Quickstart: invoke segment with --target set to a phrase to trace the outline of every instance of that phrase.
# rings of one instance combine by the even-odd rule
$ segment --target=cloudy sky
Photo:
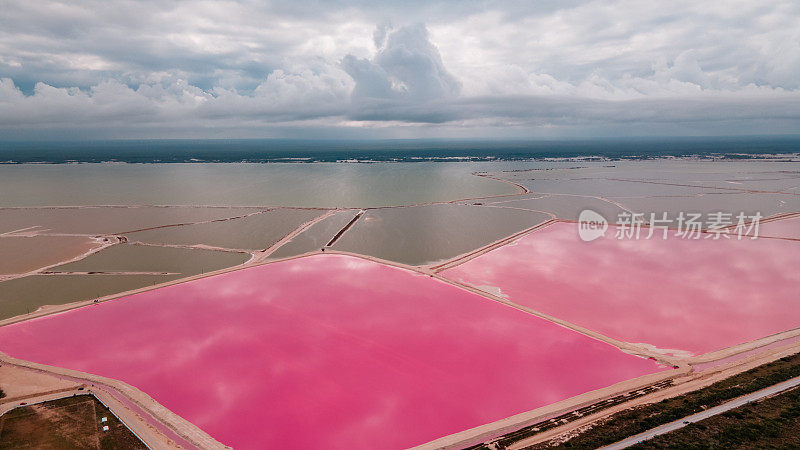
[[[800,4],[797,0],[607,1],[454,2],[224,1],[92,1],[0,0],[0,138],[31,139],[46,137],[84,138],[259,137],[349,138],[507,137],[511,138],[674,135],[800,134]]]

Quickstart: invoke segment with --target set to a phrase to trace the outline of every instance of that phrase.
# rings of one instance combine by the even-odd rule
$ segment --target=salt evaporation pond
[[[515,242],[443,272],[446,277],[478,286],[492,286],[514,302],[623,341],[650,344],[662,349],[675,349],[700,354],[746,342],[800,326],[800,243],[773,239],[682,239],[671,235],[662,240],[660,230],[650,239],[616,239],[615,227],[610,227],[603,238],[590,242],[580,241],[575,223],[558,223],[523,237]]]
[[[19,358],[116,378],[135,386],[233,448],[404,448],[431,440],[631,378],[663,370],[655,362],[622,353],[618,349],[526,313],[416,273],[345,255],[317,255],[218,275],[0,328],[1,351]]]
[[[764,236],[785,238],[792,239],[800,239],[800,216],[794,216],[794,217],[772,221],[761,224],[758,233],[759,236]]]

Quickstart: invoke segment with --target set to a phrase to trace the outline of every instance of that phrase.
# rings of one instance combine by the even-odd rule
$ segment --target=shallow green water
[[[293,256],[321,249],[344,227],[351,221],[358,211],[356,210],[348,210],[338,212],[316,223],[273,252],[270,256],[272,258],[280,258]]]
[[[473,172],[494,166],[477,163],[284,163],[258,164],[235,163],[215,164],[116,164],[0,165],[0,206],[107,205],[111,204],[289,206],[314,207],[366,207],[396,205],[455,200],[460,198],[515,193],[517,189],[506,183],[469,175]]]
[[[220,207],[210,208],[188,207],[83,207],[81,208],[40,208],[0,209],[0,233],[32,227],[37,227],[35,231],[74,234],[114,234],[160,226],[176,224],[202,222],[246,215],[261,210],[254,208],[226,208]]]
[[[323,214],[324,210],[292,209],[276,209],[247,217],[229,220],[174,227],[168,227],[126,234],[131,242],[139,241],[147,243],[166,244],[195,245],[199,244],[232,249],[241,249],[262,250],[269,247],[304,223]]]
[[[0,319],[7,318],[35,311],[39,307],[45,305],[59,305],[149,286],[180,278],[182,275],[167,276],[159,275],[35,275],[26,277],[0,282]]]
[[[177,273],[186,276],[198,274],[241,264],[249,259],[250,254],[214,251],[210,250],[177,248],[126,244],[119,244],[110,247],[81,260],[52,268],[51,271],[68,272],[157,272]]]
[[[458,256],[548,220],[549,216],[542,213],[484,206],[446,205],[431,205],[415,207],[369,210],[333,245],[334,249],[375,256],[384,259],[414,265],[430,263]]]

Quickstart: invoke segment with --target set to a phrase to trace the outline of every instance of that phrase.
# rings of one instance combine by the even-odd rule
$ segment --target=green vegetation
[[[637,449],[659,449],[768,448],[800,448],[800,391],[794,389],[758,402],[740,407],[664,435],[659,436],[631,448]]]
[[[0,449],[38,449],[42,448],[53,449],[80,449],[84,448],[103,449],[146,449],[145,445],[101,403],[93,395],[79,395],[33,405],[16,408],[0,416]],[[102,430],[105,425],[109,430]]]
[[[671,378],[663,381],[650,385],[604,400],[595,403],[525,427],[497,438],[490,443],[496,448],[505,448],[512,444],[531,436],[553,428],[557,427],[585,416],[610,407],[648,394],[660,389],[663,389],[673,384]],[[466,450],[485,450],[491,448],[489,444],[485,443],[481,443],[467,448]]]
[[[653,404],[645,405],[615,414],[588,430],[565,442],[559,444],[554,448],[595,448],[612,443],[661,425],[701,411],[742,395],[762,389],[800,375],[800,353],[758,367],[718,382],[703,389]],[[553,448],[545,442],[532,448]]]

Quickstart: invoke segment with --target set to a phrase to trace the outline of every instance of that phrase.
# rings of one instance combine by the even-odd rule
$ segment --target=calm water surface
[[[1,351],[20,358],[115,378],[136,386],[173,411],[201,427],[218,440],[237,449],[262,448],[406,448],[643,374],[664,370],[651,361],[626,354],[616,348],[531,315],[421,275],[349,256],[319,255],[242,270],[164,288],[97,305],[0,328]]]
[[[453,200],[468,197],[509,194],[519,191],[509,184],[469,175],[473,172],[495,166],[477,163],[422,163],[324,163],[303,164],[285,163],[249,164],[116,164],[0,165],[0,206],[102,205],[109,204],[169,204],[327,207],[371,207]]]
[[[604,237],[591,242],[580,241],[575,224],[558,223],[521,238],[513,245],[507,245],[444,272],[446,277],[475,285],[496,287],[512,301],[626,342],[651,344],[662,349],[674,349],[699,354],[746,342],[800,326],[800,242],[772,239],[684,239],[672,237],[635,240],[617,240],[612,226]]]

